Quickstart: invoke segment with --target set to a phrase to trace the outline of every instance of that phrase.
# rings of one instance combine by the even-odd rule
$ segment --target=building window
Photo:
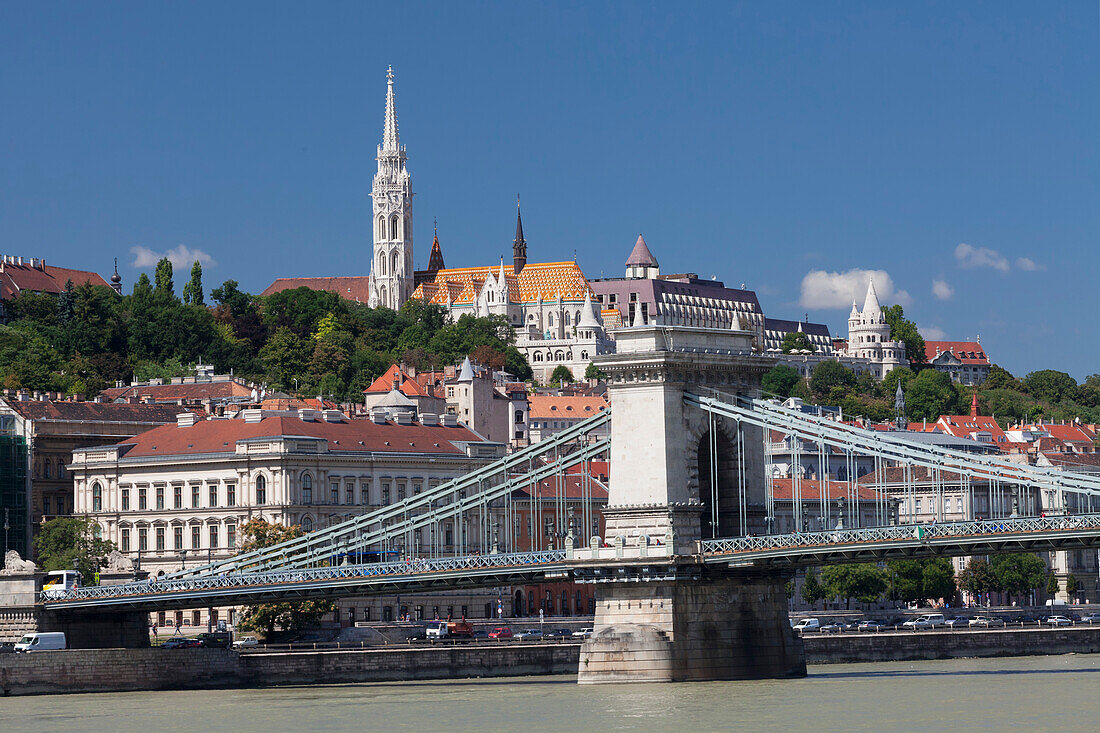
[[[157,527],[155,531],[156,533],[156,549],[159,553],[165,550],[165,529],[162,527]]]
[[[418,480],[412,482],[412,491],[414,495],[420,494],[422,490],[422,482]]]
[[[140,528],[138,532],[138,547],[139,551],[147,551],[147,528]]]
[[[311,532],[313,529],[313,523],[311,518],[307,516],[302,518],[301,523],[301,527],[304,532]]]
[[[191,508],[200,508],[201,501],[200,498],[200,485],[192,485],[191,498]]]
[[[92,509],[94,512],[98,512],[102,511],[102,488],[100,482],[94,482],[92,490]]]
[[[218,541],[219,537],[218,526],[214,525],[210,525],[209,530],[209,547],[213,549],[217,548],[219,544]]]
[[[389,482],[382,482],[382,505],[385,506],[390,504],[390,486]]]
[[[121,489],[121,509],[125,511],[130,509],[130,493],[129,489]]]
[[[397,501],[403,501],[406,497],[406,483],[403,481],[399,481],[397,484]]]
[[[236,528],[234,524],[229,524],[227,527],[227,545],[228,549],[232,550],[236,549]]]
[[[174,533],[173,537],[174,541],[173,545],[173,549],[178,550],[183,549],[183,527],[174,527]]]
[[[339,503],[339,487],[338,483],[332,482],[330,485],[330,503],[335,505]]]
[[[174,489],[174,505],[173,503],[175,509],[181,509],[183,501],[182,498],[182,486],[175,486]]]
[[[196,550],[201,549],[201,538],[200,533],[201,529],[199,525],[193,525],[191,528],[191,549]]]
[[[209,507],[218,507],[218,489],[217,485],[210,485],[209,488]]]
[[[43,467],[44,473],[44,478],[48,479],[51,478],[51,462],[49,459],[45,459]]]
[[[130,548],[130,530],[127,528],[122,528],[121,533],[120,548],[122,552],[129,552]]]
[[[345,504],[350,505],[354,505],[354,486],[350,484],[346,486],[345,493]]]
[[[157,486],[155,490],[156,494],[156,510],[163,510],[165,507],[165,487],[161,486]]]
[[[256,481],[256,502],[258,505],[262,505],[266,503],[266,478],[262,475],[258,475]]]
[[[143,488],[139,488],[138,493],[138,510],[147,510],[147,489]]]
[[[310,474],[307,473],[302,475],[302,502],[305,504],[311,504],[313,500],[312,495],[312,478]]]
[[[226,484],[226,503],[228,507],[232,507],[236,506],[235,484]]]

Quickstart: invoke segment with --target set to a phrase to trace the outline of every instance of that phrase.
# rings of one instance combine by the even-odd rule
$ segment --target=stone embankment
[[[425,646],[345,651],[301,651],[240,653],[217,649],[95,649],[0,655],[0,694],[8,695],[244,687],[468,678],[476,677],[577,674],[580,644],[518,644],[496,645]],[[806,663],[817,664],[1083,653],[1100,653],[1100,627],[1077,628],[820,635],[805,635]]]

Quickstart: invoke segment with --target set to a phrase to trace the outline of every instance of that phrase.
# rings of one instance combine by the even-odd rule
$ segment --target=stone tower
[[[406,152],[399,139],[395,107],[394,75],[391,66],[386,75],[388,80],[383,139],[377,150],[377,172],[373,180],[372,192],[373,206],[373,257],[370,272],[369,293],[369,306],[398,309],[412,294],[414,284],[413,269],[412,197],[411,178],[406,166]]]
[[[904,343],[890,339],[891,327],[887,322],[872,280],[869,280],[862,312],[854,301],[848,323],[849,332],[848,353],[852,356],[871,360],[874,364],[874,375],[881,380],[892,369],[907,365]]]

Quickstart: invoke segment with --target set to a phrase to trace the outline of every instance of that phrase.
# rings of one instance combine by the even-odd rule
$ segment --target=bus
[[[41,594],[43,598],[59,597],[65,593],[76,589],[80,587],[80,575],[78,571],[72,570],[62,570],[58,571],[49,571],[45,580]]]

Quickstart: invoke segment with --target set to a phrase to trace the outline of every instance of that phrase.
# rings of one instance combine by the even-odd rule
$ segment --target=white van
[[[815,631],[819,630],[821,625],[819,619],[815,618],[804,618],[793,627],[795,630],[803,632],[808,631]]]
[[[928,621],[930,627],[935,628],[943,626],[947,623],[943,614],[936,613],[934,614],[927,614],[923,617]]]
[[[24,635],[14,646],[14,652],[34,652],[52,650],[63,650],[67,648],[66,638],[64,632],[36,632]]]

